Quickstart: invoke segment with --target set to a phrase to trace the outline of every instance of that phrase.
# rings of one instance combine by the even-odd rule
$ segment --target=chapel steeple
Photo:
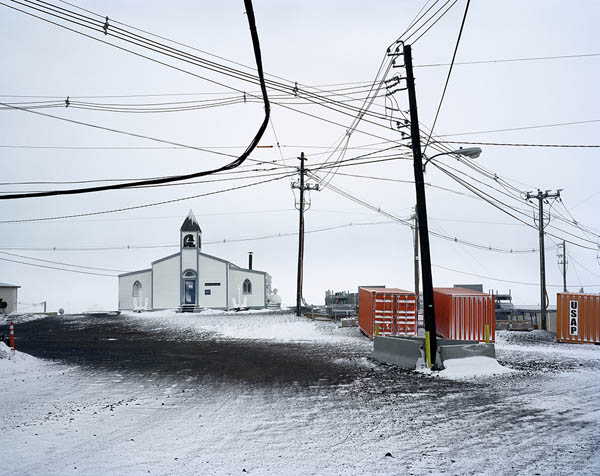
[[[201,249],[201,236],[202,232],[200,227],[191,209],[190,209],[189,213],[182,225],[180,229],[181,239],[181,248],[194,248]]]

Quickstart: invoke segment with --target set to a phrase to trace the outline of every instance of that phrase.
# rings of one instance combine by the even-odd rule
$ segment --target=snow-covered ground
[[[30,322],[36,320],[43,319],[47,317],[46,315],[37,313],[26,313],[24,314],[21,313],[17,314],[0,314],[0,324],[7,324],[11,322],[15,324]]]
[[[136,322],[151,326],[155,330],[161,330],[170,331],[174,330],[191,332],[191,335],[215,334],[217,338],[226,339],[241,339],[264,340],[283,342],[294,342],[351,343],[367,347],[371,344],[368,339],[364,339],[356,329],[341,328],[329,322],[314,321],[288,313],[275,312],[268,310],[256,310],[233,312],[207,310],[200,313],[194,314],[171,311],[136,313],[123,313],[124,317]]]
[[[15,359],[0,359],[2,381],[0,423],[0,474],[47,475],[81,474],[86,475],[230,475],[239,474],[271,475],[528,474],[597,474],[600,467],[600,347],[553,343],[546,333],[498,333],[497,355],[501,364],[514,370],[497,376],[466,380],[442,380],[437,376],[401,372],[366,359],[371,344],[354,329],[287,316],[257,313],[186,315],[171,313],[148,313],[122,316],[136,326],[145,326],[157,332],[182,332],[190,339],[214,338],[247,341],[258,339],[291,345],[330,345],[331,359],[348,346],[365,352],[363,357],[343,362],[356,369],[357,379],[347,384],[318,383],[309,387],[278,385],[258,386],[193,376],[173,378],[124,370],[117,372],[58,364],[16,354]],[[456,372],[464,378],[464,369]]]

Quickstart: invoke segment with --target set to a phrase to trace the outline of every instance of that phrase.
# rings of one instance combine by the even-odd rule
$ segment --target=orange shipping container
[[[450,339],[467,340],[474,340],[485,343],[485,325],[489,325],[490,340],[495,342],[495,313],[493,295],[462,288],[434,288],[434,300],[436,327],[437,334]]]
[[[556,333],[558,342],[585,343],[600,343],[600,295],[596,294],[568,293],[557,293],[557,310]]]
[[[414,292],[393,288],[373,288],[359,287],[359,328],[372,339],[375,336],[417,336],[416,296]]]

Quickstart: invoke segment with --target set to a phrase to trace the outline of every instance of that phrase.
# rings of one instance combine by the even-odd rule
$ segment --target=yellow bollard
[[[375,335],[378,336],[379,336],[379,324],[376,324],[375,327]]]
[[[485,327],[485,341],[488,345],[490,342],[490,331],[489,324],[486,324]]]
[[[430,370],[431,368],[431,358],[430,337],[430,332],[426,330],[425,337],[425,346],[426,352],[427,366]]]

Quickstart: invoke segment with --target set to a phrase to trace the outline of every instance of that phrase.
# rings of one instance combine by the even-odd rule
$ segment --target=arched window
[[[184,236],[183,245],[185,248],[193,248],[196,246],[195,243],[195,238],[193,234],[189,234]]]
[[[196,276],[196,272],[188,269],[183,273],[183,277],[188,279],[195,278]]]
[[[249,279],[245,279],[243,283],[243,293],[244,295],[248,295],[252,294],[252,284],[250,280]]]
[[[136,280],[133,285],[132,288],[132,296],[135,297],[141,297],[142,295],[142,285],[140,281],[138,280]]]

